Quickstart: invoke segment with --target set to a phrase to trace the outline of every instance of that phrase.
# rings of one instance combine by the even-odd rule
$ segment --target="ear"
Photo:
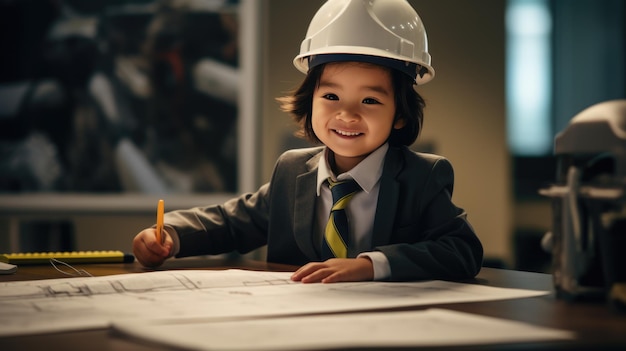
[[[395,121],[393,125],[393,128],[396,129],[402,129],[406,124],[406,120],[403,118],[399,116],[398,116]]]

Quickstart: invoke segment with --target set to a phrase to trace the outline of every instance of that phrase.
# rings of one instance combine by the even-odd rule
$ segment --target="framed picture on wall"
[[[0,251],[93,249],[80,242],[92,236],[94,228],[76,225],[79,216],[153,216],[158,198],[166,198],[166,210],[223,202],[235,194],[255,190],[257,172],[256,139],[259,56],[259,2],[255,0],[25,0],[0,3],[1,42],[3,50],[0,72]],[[115,245],[109,235],[101,246]],[[120,237],[121,247],[129,240]]]

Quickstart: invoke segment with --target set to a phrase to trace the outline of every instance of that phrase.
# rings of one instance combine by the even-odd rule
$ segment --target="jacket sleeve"
[[[376,248],[384,253],[388,259],[391,271],[390,280],[397,281],[428,279],[459,279],[472,278],[481,270],[483,255],[483,246],[467,219],[467,215],[464,210],[455,206],[451,199],[454,180],[453,168],[445,158],[441,157],[432,162],[424,183],[416,188],[415,196],[420,197],[417,203],[401,202],[399,206],[409,206],[401,211],[395,222],[401,224],[394,227],[390,244]]]
[[[279,258],[274,257],[276,263],[298,264],[306,259],[305,255],[298,250],[293,233],[293,215],[285,215],[294,205],[294,184],[299,174],[310,172],[306,162],[318,160],[314,156],[320,155],[322,148],[316,147],[286,151],[277,161],[270,181],[253,193],[247,193],[222,204],[176,211],[165,213],[165,224],[175,229],[179,241],[177,257],[227,253],[235,250],[241,253],[246,253],[263,246],[268,245],[268,260],[272,252],[283,251]]]
[[[230,252],[236,250],[241,253],[245,253],[265,245],[267,240],[268,212],[268,203],[267,198],[269,184],[265,184],[256,193],[247,193],[228,201],[223,204],[173,211],[165,214],[164,222],[169,226],[175,229],[179,240],[179,250],[176,257],[181,257],[210,254],[218,254]]]

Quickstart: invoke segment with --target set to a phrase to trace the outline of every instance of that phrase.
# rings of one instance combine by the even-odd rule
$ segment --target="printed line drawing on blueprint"
[[[204,277],[198,274],[191,276],[176,273],[176,271],[172,271],[165,274],[134,274],[118,275],[112,279],[108,277],[92,278],[72,278],[56,279],[15,283],[7,283],[12,289],[3,289],[3,284],[0,284],[0,302],[12,299],[37,298],[72,296],[88,296],[104,294],[139,293],[162,291],[187,290],[247,286],[282,285],[296,283],[289,279],[272,277],[243,280],[238,279],[230,274],[219,278],[215,273]]]
[[[82,329],[105,328],[112,319],[141,317],[154,318],[166,316],[205,316],[212,303],[205,304],[206,308],[198,309],[194,302],[206,301],[209,294],[213,304],[217,304],[225,297],[232,299],[233,294],[238,293],[234,289],[250,286],[270,286],[296,284],[289,279],[290,273],[258,272],[253,273],[241,270],[230,270],[226,271],[168,271],[96,277],[81,277],[0,283],[0,322],[3,326],[0,330],[0,336]]]

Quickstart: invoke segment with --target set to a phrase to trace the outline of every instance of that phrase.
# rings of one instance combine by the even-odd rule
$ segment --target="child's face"
[[[391,74],[387,69],[371,64],[348,62],[341,63],[331,63],[326,65],[320,78],[320,82],[313,95],[312,114],[312,127],[317,137],[335,153],[336,172],[340,173],[350,170],[385,142],[389,136],[392,128],[402,128],[403,120],[393,123],[396,109]]]

